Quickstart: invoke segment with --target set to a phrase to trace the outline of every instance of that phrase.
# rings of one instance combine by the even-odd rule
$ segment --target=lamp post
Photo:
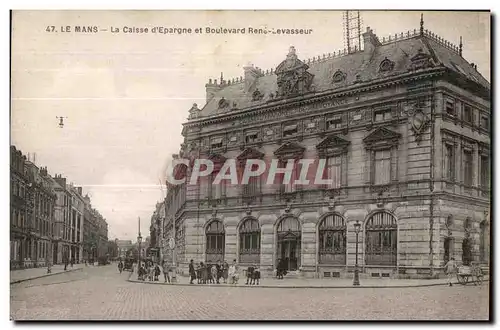
[[[141,264],[141,243],[142,239],[140,231],[140,217],[138,220],[138,235],[137,239],[138,245],[138,265],[137,270],[138,268],[138,274]]]
[[[354,229],[356,236],[356,245],[355,266],[354,273],[353,286],[358,286],[360,285],[359,278],[358,259],[358,242],[359,244],[358,237],[360,232],[361,226],[361,225],[357,219],[356,222],[354,225]]]

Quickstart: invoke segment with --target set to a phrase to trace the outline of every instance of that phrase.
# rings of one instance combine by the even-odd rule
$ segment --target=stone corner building
[[[209,81],[206,86],[207,104],[200,109],[194,104],[183,130],[184,142],[177,157],[209,157],[217,162],[232,158],[243,164],[250,158],[290,160],[327,158],[327,172],[333,183],[329,186],[268,184],[257,179],[243,185],[219,184],[179,185],[168,190],[165,228],[175,220],[178,262],[181,271],[186,272],[190,260],[208,262],[237,260],[241,266],[258,263],[264,276],[270,276],[281,257],[290,273],[306,277],[348,277],[355,265],[356,237],[353,223],[360,222],[358,262],[363,275],[373,277],[427,277],[439,274],[445,262],[452,256],[466,264],[472,261],[489,264],[490,160],[490,84],[462,55],[462,41],[458,47],[424,29],[422,19],[419,29],[380,40],[369,27],[363,35],[363,48],[301,60],[293,47],[276,69],[266,71],[250,66],[244,67],[244,78]]]

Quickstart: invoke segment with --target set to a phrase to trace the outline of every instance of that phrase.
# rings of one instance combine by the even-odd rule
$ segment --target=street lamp
[[[358,286],[360,285],[359,278],[358,259],[358,242],[359,244],[358,238],[361,228],[361,223],[360,225],[359,220],[356,220],[356,222],[354,225],[354,231],[356,235],[356,245],[355,268],[354,273],[353,286]]]
[[[141,265],[141,246],[142,238],[140,234],[140,232],[138,238],[137,236],[138,248],[138,271],[139,273],[139,269]]]

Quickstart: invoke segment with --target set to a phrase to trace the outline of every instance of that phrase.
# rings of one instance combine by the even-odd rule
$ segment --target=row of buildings
[[[12,268],[43,267],[49,261],[55,264],[73,260],[77,263],[86,260],[91,260],[107,253],[108,231],[108,225],[105,219],[97,210],[92,207],[90,197],[82,192],[82,188],[73,185],[60,175],[51,176],[46,167],[39,167],[14,146],[10,147],[10,181],[11,185],[10,194],[10,264]]]
[[[209,262],[235,259],[242,265],[259,264],[263,275],[270,275],[282,259],[290,273],[308,277],[342,277],[352,273],[357,260],[365,277],[439,277],[445,263],[452,257],[465,264],[476,262],[489,265],[490,237],[491,90],[489,82],[462,55],[463,45],[456,46],[424,28],[423,18],[419,28],[380,40],[369,27],[363,35],[363,46],[302,61],[293,46],[277,68],[265,71],[250,65],[244,68],[244,78],[209,81],[206,85],[206,104],[201,109],[194,103],[182,132],[184,139],[177,158],[209,158],[216,163],[215,172],[226,159],[236,159],[242,167],[248,159],[278,160],[282,161],[327,158],[327,176],[334,182],[327,186],[266,183],[258,178],[244,185],[234,185],[224,181],[217,185],[205,180],[196,185],[183,184],[168,187],[166,200],[158,204],[151,220],[151,241],[170,256],[165,239],[175,236],[177,259],[180,272],[186,272],[190,260]],[[176,173],[189,179],[192,169],[177,165]],[[292,179],[300,172],[296,164]]]

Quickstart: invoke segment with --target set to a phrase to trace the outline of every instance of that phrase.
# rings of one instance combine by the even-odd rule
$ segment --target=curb
[[[127,281],[133,283],[156,285],[171,286],[187,286],[192,287],[196,286],[215,287],[222,287],[245,288],[253,288],[257,289],[262,288],[272,288],[295,289],[341,289],[350,288],[354,289],[367,288],[412,288],[421,287],[444,286],[448,286],[448,283],[432,283],[428,284],[408,285],[397,285],[379,286],[375,285],[367,286],[305,286],[289,285],[291,286],[264,285],[254,286],[248,285],[237,285],[237,286],[225,284],[214,284],[208,285],[188,284],[182,283],[172,284],[158,283],[147,281],[130,280],[131,275]],[[454,282],[451,284],[457,285],[460,283]],[[484,283],[490,280],[483,280]]]
[[[73,269],[55,273],[46,274],[29,278],[19,280],[11,281],[10,284],[15,284],[28,281],[42,278],[46,277],[53,276],[70,272],[80,271],[84,269],[83,268],[79,268],[77,269]]]

